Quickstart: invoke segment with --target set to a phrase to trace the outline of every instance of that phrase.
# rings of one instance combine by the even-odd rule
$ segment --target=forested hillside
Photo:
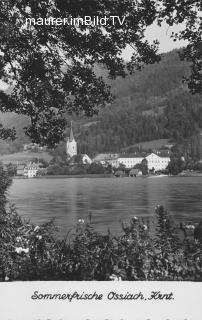
[[[17,139],[13,141],[9,140],[0,140],[0,154],[5,154],[17,152],[23,150],[23,144],[27,143],[29,140],[27,136],[25,134],[23,128],[27,125],[28,121],[28,120],[25,116],[21,116],[14,113],[0,113],[0,123],[2,123],[4,127],[6,127],[10,128],[15,127],[16,129],[17,135]]]
[[[145,141],[157,139],[168,139],[186,146],[191,141],[195,141],[195,137],[202,125],[202,96],[190,94],[182,80],[189,72],[189,67],[187,63],[180,61],[177,50],[164,54],[160,63],[147,66],[141,71],[129,76],[125,78],[119,78],[114,81],[108,81],[112,87],[112,91],[116,98],[112,104],[100,111],[98,115],[90,119],[74,118],[74,128],[75,136],[78,142],[79,152],[86,153],[91,155],[100,152],[115,151],[119,152],[123,148]],[[6,143],[0,143],[0,152],[2,153],[18,151],[27,140],[22,129],[26,124],[27,119],[14,115],[0,115],[4,122],[10,127],[14,123],[18,123],[18,138],[15,142],[4,144]],[[100,68],[95,71],[105,76],[105,71]]]
[[[198,133],[199,128],[202,128],[202,97],[199,95],[194,95],[190,94],[182,80],[189,72],[189,67],[187,63],[180,61],[177,50],[164,55],[161,62],[157,64],[148,66],[140,72],[131,75],[124,79],[122,78],[117,79],[112,85],[113,91],[116,96],[116,99],[113,104],[104,110],[102,110],[97,118],[97,122],[89,126],[81,127],[79,138],[81,152],[85,152],[90,153],[108,151],[117,151],[128,146],[141,142],[156,139],[167,138],[173,141],[184,145]]]

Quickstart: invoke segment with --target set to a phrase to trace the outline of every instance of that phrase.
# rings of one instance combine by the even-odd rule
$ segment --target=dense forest
[[[112,90],[115,97],[113,103],[104,109],[100,111],[98,115],[91,118],[73,117],[74,121],[74,130],[80,153],[86,153],[92,155],[98,152],[109,152],[107,151],[119,152],[123,149],[134,145],[141,142],[165,138],[180,145],[185,153],[192,154],[198,158],[199,150],[197,149],[198,141],[198,135],[202,126],[202,99],[200,95],[192,95],[187,89],[186,84],[183,83],[183,77],[187,76],[189,72],[189,66],[187,62],[180,61],[177,49],[163,55],[159,63],[147,66],[141,71],[136,71],[135,74],[129,75],[125,78],[118,78],[114,81],[107,80],[112,87]],[[4,122],[9,128],[14,123],[18,122],[17,129],[18,138],[13,142],[1,142],[0,147],[1,153],[7,153],[19,151],[28,138],[24,135],[22,128],[26,125],[27,119],[13,114],[8,115],[0,115]],[[99,68],[95,71],[106,77],[105,69]]]
[[[90,154],[95,152],[112,151],[119,151],[124,148],[141,142],[165,138],[182,146],[184,152],[192,153],[194,149],[196,154],[199,152],[196,147],[199,132],[202,127],[202,97],[199,95],[193,95],[189,93],[186,86],[183,82],[183,77],[187,76],[189,72],[189,65],[185,62],[180,61],[177,50],[164,54],[160,63],[148,66],[141,71],[129,76],[125,79],[119,78],[112,85],[116,98],[113,104],[104,110],[101,111],[95,122],[80,127],[80,133],[78,137],[81,152]]]

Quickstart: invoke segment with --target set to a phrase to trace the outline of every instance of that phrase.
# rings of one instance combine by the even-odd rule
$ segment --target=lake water
[[[26,218],[30,218],[32,222],[39,224],[45,222],[49,219],[55,217],[56,223],[61,229],[61,234],[65,234],[79,219],[87,219],[89,212],[92,212],[92,222],[97,230],[106,233],[109,227],[113,233],[119,234],[121,231],[121,221],[128,221],[133,215],[148,218],[154,217],[154,209],[156,205],[160,204],[166,207],[177,220],[196,221],[202,219],[202,177],[183,177],[115,178],[111,178],[54,178],[32,179],[14,179],[13,183],[8,192],[10,200],[14,203],[19,213]]]

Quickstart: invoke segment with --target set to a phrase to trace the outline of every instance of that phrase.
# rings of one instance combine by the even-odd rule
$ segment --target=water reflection
[[[166,178],[81,178],[26,179],[15,179],[9,191],[9,196],[12,202],[15,203],[19,213],[25,217],[36,223],[41,223],[46,221],[51,218],[55,217],[57,224],[61,226],[61,232],[64,233],[80,219],[87,219],[89,212],[93,213],[93,222],[95,226],[99,231],[104,232],[109,228],[115,233],[120,233],[121,229],[121,221],[129,220],[133,216],[152,217],[154,213],[154,207],[158,204],[164,205],[177,219],[196,220],[202,217],[202,177],[192,178],[164,177]]]

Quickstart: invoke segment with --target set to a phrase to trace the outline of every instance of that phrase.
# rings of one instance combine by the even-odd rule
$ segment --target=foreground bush
[[[154,232],[149,228],[154,228],[135,217],[131,219],[129,225],[123,225],[123,234],[117,238],[110,234],[102,235],[96,232],[90,224],[80,220],[74,229],[62,240],[58,239],[56,230],[52,222],[39,226],[25,222],[19,217],[14,208],[1,212],[0,251],[0,281],[17,280],[185,280],[202,281],[201,241],[194,238],[192,224],[180,229],[174,228],[164,208],[160,206],[156,208],[157,223]]]
[[[144,221],[134,216],[127,225],[122,224],[123,232],[118,238],[110,234],[104,235],[100,234],[93,229],[91,222],[91,217],[89,217],[89,224],[80,219],[77,225],[68,233],[64,239],[59,239],[56,227],[52,221],[40,226],[24,221],[16,212],[15,207],[8,207],[5,194],[10,182],[5,171],[0,166],[0,281],[25,280],[183,280],[202,281],[202,236],[201,223],[197,227],[192,224],[176,226],[162,206],[158,206],[155,211],[155,221]]]

